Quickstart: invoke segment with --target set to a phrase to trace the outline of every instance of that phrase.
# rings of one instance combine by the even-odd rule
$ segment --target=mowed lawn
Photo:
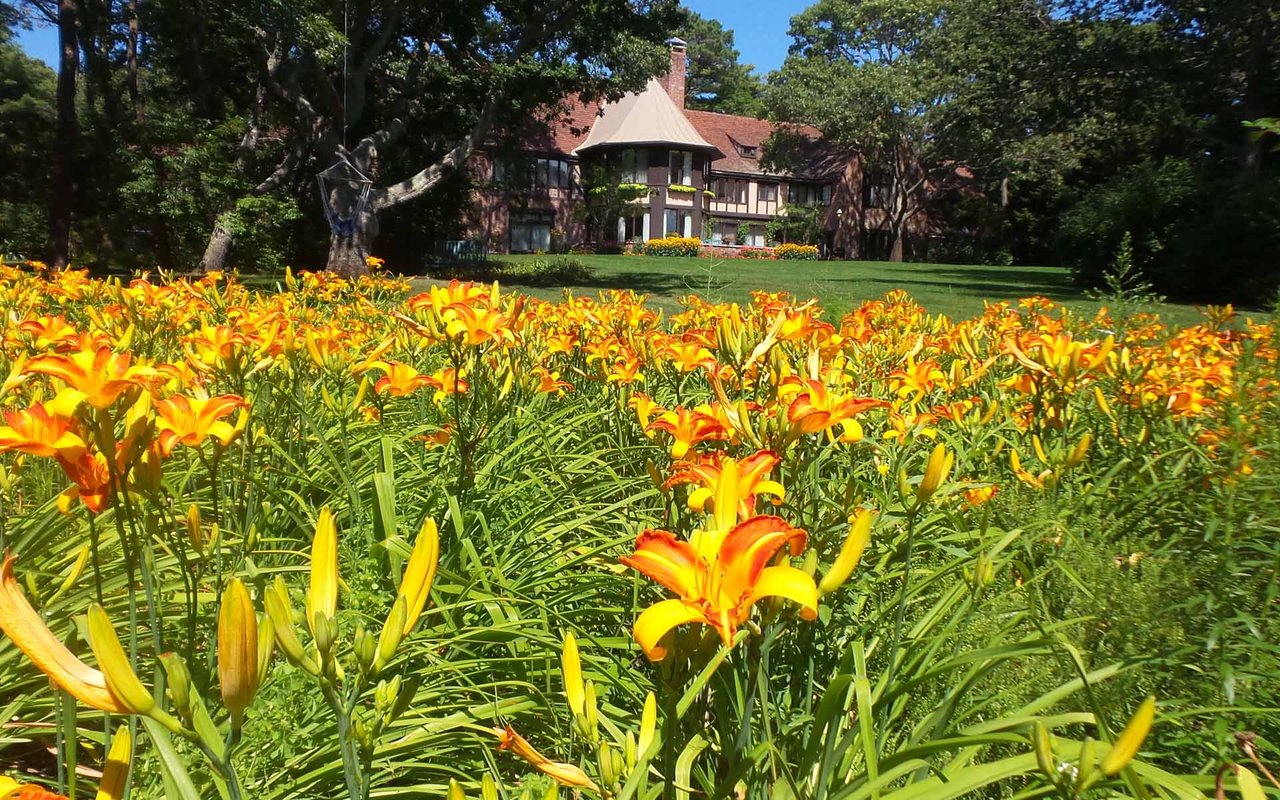
[[[568,286],[532,287],[507,279],[503,284],[545,299],[559,298],[566,287],[578,294],[592,294],[608,289],[631,289],[649,296],[652,303],[668,311],[679,307],[679,298],[692,292],[713,301],[746,301],[753,290],[784,291],[804,299],[816,298],[832,313],[841,315],[866,300],[877,298],[894,289],[904,289],[929,311],[959,318],[981,313],[985,301],[1009,301],[1036,294],[1091,314],[1099,305],[1074,286],[1068,270],[1054,267],[1011,267],[857,261],[824,261],[814,262],[731,260],[620,255],[571,255],[589,265],[594,273],[592,279]],[[1162,304],[1158,309],[1167,323],[1186,324],[1200,316],[1193,306]],[[516,255],[498,257],[510,261],[561,257]]]

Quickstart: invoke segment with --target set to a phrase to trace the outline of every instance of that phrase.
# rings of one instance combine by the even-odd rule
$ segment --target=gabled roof
[[[704,138],[656,80],[651,79],[643,92],[627,94],[619,101],[602,106],[601,114],[584,141],[572,151],[577,155],[598,147],[610,145],[626,146],[659,145],[698,150],[711,153],[714,159],[724,155],[724,151]]]
[[[719,171],[764,175],[769,173],[761,167],[759,158],[743,155],[741,147],[755,147],[757,154],[763,153],[763,144],[775,130],[776,125],[770,121],[751,117],[685,109],[683,113],[702,137],[724,153],[725,157],[715,162],[712,169]],[[796,132],[817,142],[822,137],[819,130],[810,126],[795,126]]]

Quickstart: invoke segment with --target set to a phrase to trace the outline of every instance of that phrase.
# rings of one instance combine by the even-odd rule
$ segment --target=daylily
[[[58,463],[68,478],[73,482],[73,486],[67,488],[57,499],[57,507],[64,513],[68,513],[76,500],[81,500],[92,513],[99,513],[106,509],[110,502],[111,475],[106,456],[97,452],[85,451],[75,459],[59,458]]]
[[[108,690],[106,678],[102,672],[87,665],[68,650],[58,637],[54,635],[26,599],[13,570],[16,556],[7,555],[0,567],[0,628],[40,671],[67,693],[94,709],[119,714],[129,713],[125,705]]]
[[[369,367],[383,370],[384,375],[375,382],[374,387],[375,392],[381,395],[389,395],[395,397],[401,397],[409,395],[418,389],[431,384],[431,377],[421,374],[413,367],[407,364],[396,362],[374,361]]]
[[[83,399],[95,408],[100,410],[108,408],[125,392],[142,386],[156,376],[155,370],[149,367],[131,364],[131,355],[115,353],[105,346],[94,350],[82,350],[69,355],[47,355],[31,359],[27,364],[27,372],[46,374],[60,380],[83,395]]]
[[[841,440],[855,441],[861,438],[861,426],[851,417],[872,408],[887,406],[886,402],[870,398],[861,398],[849,396],[833,391],[817,380],[808,380],[805,385],[805,390],[794,398],[787,411],[787,416],[793,436],[828,430],[839,424],[842,429]]]
[[[199,447],[210,435],[224,446],[229,445],[243,429],[243,422],[247,422],[247,417],[235,426],[221,419],[237,409],[245,409],[247,405],[243,398],[233,395],[224,395],[211,398],[176,395],[168,399],[157,401],[155,407],[158,416],[157,425],[159,429],[158,440],[162,454],[168,457],[179,444],[194,448]]]
[[[599,787],[577,766],[566,763],[552,761],[540,753],[509,725],[504,728],[495,728],[494,732],[500,739],[499,750],[509,750],[526,761],[537,770],[550,777],[561,785],[584,788],[599,792]]]
[[[37,403],[25,410],[5,413],[6,426],[0,427],[0,451],[14,450],[41,457],[60,457],[74,461],[84,453],[87,447],[67,409],[59,409],[57,399],[50,403]]]
[[[782,461],[776,452],[762,450],[734,463],[738,480],[738,512],[740,519],[745,520],[753,515],[756,495],[770,495],[776,505],[785,498],[785,488],[776,481],[766,479],[768,475]],[[724,456],[718,459],[710,457],[700,462],[681,462],[675,465],[675,471],[661,488],[667,489],[685,483],[699,483],[699,487],[690,493],[687,503],[690,509],[702,512],[708,500],[712,500],[726,464],[734,460]]]
[[[725,426],[711,415],[701,411],[680,408],[663,412],[647,426],[647,431],[662,430],[672,435],[671,457],[682,459],[693,445],[703,441],[729,439],[729,432]]]
[[[662,661],[668,653],[661,640],[677,626],[694,622],[708,625],[719,633],[726,647],[731,647],[737,628],[747,620],[756,601],[766,597],[784,597],[799,603],[803,619],[811,620],[817,617],[818,591],[812,577],[791,565],[768,565],[785,545],[793,557],[802,553],[807,541],[807,533],[776,516],[756,516],[737,525],[741,489],[736,462],[725,458],[716,487],[709,529],[695,532],[693,542],[685,542],[669,531],[647,529],[638,536],[634,554],[621,560],[677,594],[676,598],[661,601],[642,612],[634,626],[635,638],[651,661]]]

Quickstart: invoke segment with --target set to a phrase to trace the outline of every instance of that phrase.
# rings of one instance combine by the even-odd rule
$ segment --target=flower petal
[[[646,609],[636,620],[633,631],[635,639],[650,660],[655,662],[663,660],[667,654],[667,648],[661,645],[664,636],[680,625],[695,622],[707,622],[701,610],[678,599],[668,599],[655,604]]]
[[[760,599],[767,597],[780,597],[792,600],[801,606],[800,614],[803,619],[812,620],[818,616],[818,591],[813,579],[803,571],[787,565],[767,567],[760,573],[750,596],[748,605],[752,605]]]
[[[649,529],[641,532],[637,539],[633,555],[619,559],[625,564],[637,570],[685,599],[690,599],[697,596],[706,576],[706,564],[691,545],[667,531]]]
[[[103,673],[88,666],[68,650],[54,635],[26,599],[13,572],[14,556],[7,556],[0,568],[0,627],[33,664],[64,690],[89,706],[99,710],[122,714],[129,712],[108,691]]]

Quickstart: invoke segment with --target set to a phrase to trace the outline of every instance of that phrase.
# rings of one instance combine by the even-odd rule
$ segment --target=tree
[[[35,256],[44,249],[47,231],[48,164],[52,153],[57,75],[42,63],[25,55],[16,44],[5,40],[4,29],[0,27],[0,173],[7,177],[0,187],[0,252],[14,252]]]
[[[741,63],[741,56],[735,45],[733,32],[724,28],[718,20],[705,18],[692,10],[682,9],[684,19],[679,29],[679,36],[688,43],[689,62],[686,78],[686,107],[693,109],[757,117],[764,116],[763,83],[754,73],[753,65]]]
[[[852,4],[841,0],[821,0],[793,19],[791,32],[794,42],[783,68],[771,78],[770,102],[782,120],[815,124],[831,144],[858,148],[864,157],[866,173],[876,175],[888,188],[883,220],[892,240],[890,259],[901,262],[905,255],[910,221],[926,209],[928,190],[952,168],[939,145],[946,124],[938,112],[954,89],[954,80],[926,57],[939,31],[945,3],[940,0],[864,0]]]
[[[247,195],[264,195],[290,183],[303,171],[316,171],[340,159],[379,183],[348,228],[331,234],[327,267],[345,273],[361,272],[378,227],[378,215],[419,198],[464,164],[475,148],[514,124],[573,95],[614,98],[639,87],[666,60],[661,41],[671,28],[675,6],[666,0],[604,0],[590,4],[564,0],[548,3],[523,0],[499,4],[479,2],[425,6],[403,0],[356,4],[345,20],[342,5],[328,0],[310,0],[271,12],[254,3],[235,3],[235,21],[253,37],[247,44],[263,101],[260,112],[251,114],[241,145],[246,168],[255,155],[265,117],[284,127],[291,147],[258,182],[249,181]],[[211,239],[202,265],[214,269],[232,232],[220,223]],[[407,149],[420,155],[412,166],[398,162],[395,152]]]

